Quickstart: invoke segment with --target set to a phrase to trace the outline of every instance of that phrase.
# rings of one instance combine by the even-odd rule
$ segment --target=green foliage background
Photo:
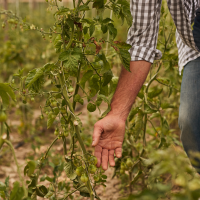
[[[166,2],[163,1],[161,15],[159,35],[157,48],[161,50],[163,54],[162,60],[154,62],[150,73],[145,83],[140,92],[127,121],[127,127],[125,140],[123,146],[123,158],[116,160],[115,172],[113,176],[117,176],[121,180],[123,189],[131,194],[126,199],[154,200],[158,199],[189,200],[198,200],[200,192],[200,182],[199,177],[191,166],[188,159],[183,151],[179,138],[180,133],[177,122],[180,93],[181,77],[178,73],[178,57],[175,39],[175,27],[167,8]],[[39,34],[33,31],[20,29],[15,29],[15,25],[10,24],[9,27],[0,32],[0,63],[2,67],[0,69],[0,82],[7,82],[11,84],[13,78],[13,74],[18,77],[26,76],[25,88],[41,94],[39,85],[44,83],[46,87],[43,91],[43,95],[53,88],[54,92],[61,87],[56,85],[54,81],[52,87],[49,82],[41,82],[45,73],[49,73],[55,66],[47,63],[55,63],[58,58],[56,52],[60,52],[59,48],[55,51],[56,46],[59,42],[60,38],[53,38],[52,43],[50,38],[41,36],[42,31],[54,25],[54,19],[51,12],[46,12],[47,4],[41,2],[36,10],[32,10],[32,15],[29,15],[29,9],[27,4],[21,4],[20,15],[24,21],[42,29]],[[86,92],[86,98],[88,101],[87,109],[91,112],[95,110],[104,100],[109,105],[120,71],[122,65],[128,69],[127,64],[127,56],[122,56],[128,47],[121,45],[116,46],[121,50],[119,55],[109,46],[108,51],[105,57],[100,53],[100,60],[104,63],[103,80],[103,86],[109,84],[112,89],[110,92],[101,91],[94,103],[90,97],[94,97],[99,89],[95,82],[98,81],[98,75],[91,78],[93,71],[86,65],[83,72],[80,86],[87,89],[90,87],[94,89]],[[40,177],[40,182],[47,180],[51,183],[48,188],[39,185],[35,186],[33,173],[41,163],[37,163],[34,159],[28,162],[25,168],[24,174],[30,176],[29,189],[32,188],[31,198],[47,195],[46,198],[54,199],[55,187],[68,194],[71,189],[67,183],[63,182],[56,185],[55,181],[60,175],[63,170],[73,181],[75,176],[73,166],[61,158],[50,164],[53,168],[54,178],[44,176]],[[125,20],[122,27],[123,17],[119,19],[113,14],[114,27],[111,24],[100,28],[91,23],[89,27],[85,29],[91,37],[94,33],[94,38],[100,38],[107,28],[110,30],[110,36],[111,40],[116,36],[115,41],[126,41],[126,33],[131,23],[130,19]],[[71,52],[62,51],[59,55],[59,61],[65,62],[64,67],[71,68],[70,75],[73,79],[69,83],[68,88],[72,87],[76,78],[75,64],[80,58],[80,53],[78,49],[72,48]],[[24,194],[23,190],[19,182],[15,182],[12,188],[9,188],[8,177],[4,183],[0,182],[0,191],[3,199],[7,196],[11,199],[20,199]],[[56,116],[63,111],[54,109],[54,114],[48,110],[47,119],[47,125],[49,129],[52,126]],[[28,100],[23,97],[23,86],[19,86],[21,92],[16,94],[17,100],[25,102]],[[83,104],[83,99],[81,95],[77,93],[74,97],[73,106],[77,103]],[[86,14],[87,19],[94,17],[99,13],[92,10]],[[100,184],[106,184],[106,178],[104,174],[100,178]],[[83,196],[88,194],[88,190],[84,187],[80,194]],[[110,17],[110,11],[106,10],[103,17],[105,19]],[[6,95],[15,99],[12,93],[5,89]],[[31,135],[35,130],[30,129],[23,132]],[[19,79],[15,78],[15,85],[20,85]],[[60,101],[56,96],[57,104],[64,106]],[[76,116],[77,124],[81,127],[78,116]],[[84,134],[82,136],[87,143],[88,137]],[[11,10],[15,10],[15,5],[9,5]],[[44,96],[38,98],[42,101],[46,100]],[[90,78],[89,87],[85,82]],[[24,106],[17,102],[25,110],[28,106]],[[63,4],[72,8],[72,4]],[[96,8],[100,5],[96,0]],[[6,43],[4,39],[6,35],[8,37]],[[15,197],[16,192],[18,192],[19,197]],[[125,1],[118,1],[118,3],[122,2],[126,5]],[[3,101],[8,104],[7,98]],[[17,105],[11,102],[12,107]],[[107,51],[106,44],[103,49]],[[34,105],[29,107],[29,109],[33,109]],[[102,38],[107,39],[107,34]],[[94,53],[94,47],[90,46]],[[118,8],[113,7],[113,11]],[[49,106],[48,98],[46,102]],[[26,115],[24,111],[21,115]],[[10,107],[5,109],[9,111]],[[33,184],[36,189],[31,186]],[[87,8],[82,7],[83,10]],[[43,162],[41,158],[39,161]]]

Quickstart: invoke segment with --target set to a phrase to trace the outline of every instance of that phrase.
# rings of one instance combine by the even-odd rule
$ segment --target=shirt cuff
[[[149,62],[152,63],[155,61],[153,60],[157,60],[161,59],[162,55],[161,51],[160,50],[146,47],[137,46],[133,46],[129,51],[131,57],[131,61],[133,61],[144,60]]]

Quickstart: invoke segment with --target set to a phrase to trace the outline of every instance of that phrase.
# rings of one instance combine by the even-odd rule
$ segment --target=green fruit
[[[49,35],[49,38],[52,39],[52,35]]]
[[[77,167],[76,172],[77,175],[80,176],[81,176],[84,171],[83,167]]]
[[[65,131],[64,134],[65,137],[68,137],[69,135],[69,133]]]
[[[126,162],[127,167],[131,168],[133,165],[133,163],[131,159],[129,157]]]
[[[7,114],[6,116],[5,112],[2,111],[0,114],[0,122],[5,122],[7,119]]]
[[[97,158],[94,156],[93,155],[90,159],[90,163],[94,165],[98,164],[97,163]]]
[[[96,182],[99,181],[99,176],[98,175],[94,175],[94,177],[93,177]]]
[[[88,178],[84,173],[81,177],[81,181],[84,183],[87,183],[88,179]]]
[[[95,105],[91,103],[90,102],[87,106],[87,110],[90,112],[94,112],[96,109],[96,105]]]
[[[120,168],[123,170],[125,170],[126,166],[125,168],[125,164],[126,163],[122,162]]]
[[[13,78],[11,82],[14,84],[15,82],[15,80]]]
[[[56,118],[56,116],[57,115],[53,114],[52,113],[51,118]]]
[[[75,90],[74,89],[73,87],[69,87],[68,90],[69,93],[71,93]]]
[[[31,101],[34,101],[35,100],[33,96],[31,99]]]
[[[65,109],[61,109],[61,113],[64,114],[68,113],[67,112],[67,110]]]
[[[40,119],[44,119],[44,116],[42,115],[41,114]]]
[[[59,134],[59,132],[57,128],[54,132],[54,133],[57,137]]]
[[[124,174],[125,172],[125,170],[121,169],[120,170],[120,174]]]
[[[55,101],[54,100],[51,104],[51,106],[55,108],[56,106],[57,108],[57,102]]]
[[[5,28],[5,23],[3,21],[2,26],[2,28]]]
[[[89,165],[89,171],[92,175],[93,174],[95,173],[97,169],[96,166],[92,165]]]

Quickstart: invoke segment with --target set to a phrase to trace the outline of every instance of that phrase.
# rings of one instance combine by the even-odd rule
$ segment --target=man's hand
[[[95,146],[95,157],[96,155],[98,161],[97,163],[97,167],[100,167],[101,164],[104,170],[107,170],[109,161],[110,166],[115,166],[114,155],[115,152],[116,157],[120,158],[122,155],[122,145],[124,137],[125,131],[125,121],[121,119],[117,116],[110,114],[109,113],[106,117],[99,121],[94,125],[93,140],[92,146]]]
[[[123,66],[120,76],[117,88],[111,102],[111,110],[106,117],[96,123],[94,129],[93,138],[93,142],[92,146],[95,146],[95,155],[98,159],[97,168],[101,165],[104,170],[107,170],[108,166],[108,160],[111,166],[115,166],[114,156],[114,152],[117,158],[122,157],[122,145],[124,137],[125,131],[125,122],[132,106],[138,93],[142,86],[147,76],[151,66],[151,63],[144,61],[131,61],[130,64],[130,72],[128,72]]]

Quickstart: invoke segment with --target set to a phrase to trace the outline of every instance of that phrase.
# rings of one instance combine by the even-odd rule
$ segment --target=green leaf
[[[109,18],[105,18],[102,22],[102,23],[106,23],[106,24],[110,22],[113,22],[113,20]]]
[[[48,192],[47,188],[43,185],[37,185],[36,188],[36,192],[37,196],[44,197]]]
[[[32,160],[28,162],[24,169],[24,175],[28,174],[26,175],[31,176],[34,172],[37,166],[37,162],[33,160]]]
[[[69,13],[70,9],[65,7],[60,7],[59,10],[55,13],[55,17],[57,15],[62,15],[67,14],[68,11]]]
[[[99,76],[95,74],[95,75],[92,76],[89,81],[89,85],[93,90],[94,88],[96,92],[95,95],[99,90]]]
[[[162,93],[163,89],[164,88],[158,89],[155,87],[155,89],[154,87],[152,91],[148,93],[148,97],[151,98],[157,97],[158,96]]]
[[[105,117],[111,109],[110,102],[106,97],[107,96],[102,95],[98,95],[97,97],[97,101],[102,100],[108,104],[108,108],[106,110],[101,116],[101,118]]]
[[[81,11],[85,11],[89,10],[89,6],[85,4],[80,6],[79,6],[78,10]]]
[[[88,70],[83,76],[81,79],[80,84],[84,89],[85,87],[86,80],[87,82],[93,74],[93,70]]]
[[[62,43],[63,44],[61,39],[61,35],[59,34],[58,33],[54,40],[54,47],[56,51],[56,52],[60,52],[61,48]]]
[[[68,178],[72,180],[74,180],[77,176],[75,172],[75,170],[72,162],[70,161],[66,163],[64,167],[65,172]]]
[[[162,137],[161,136],[161,140],[159,145],[158,148],[159,149],[162,147],[167,145],[166,139]]]
[[[144,106],[144,113],[148,114],[155,113],[157,111],[152,109],[145,103]]]
[[[78,60],[80,59],[81,54],[79,52],[75,51],[72,52],[68,50],[69,51],[65,51],[60,54],[59,59],[60,61],[64,61],[63,64],[65,68],[72,69],[77,68],[78,64]]]
[[[2,99],[2,101],[4,106],[8,106],[9,104],[9,97],[7,93],[5,91],[1,90],[0,91],[0,95]]]
[[[140,134],[143,128],[143,115],[142,111],[140,111],[137,116],[135,122],[135,141],[137,141],[138,137]]]
[[[13,183],[13,188],[11,192],[11,194],[9,200],[21,200],[23,198],[24,194],[23,188],[21,187],[20,186],[19,181],[18,183],[17,181]]]
[[[110,71],[110,65],[106,58],[105,54],[103,53],[104,54],[99,54],[97,55],[99,59],[103,61],[103,66],[100,73],[102,74],[108,71],[109,69]]]
[[[129,122],[130,122],[138,112],[139,111],[139,107],[135,107],[137,108],[132,109],[130,113],[129,114],[129,118],[128,116]]]
[[[50,114],[49,112],[47,120],[47,129],[50,128],[55,120],[58,113],[54,113],[53,117],[51,112]]]
[[[70,18],[72,17],[68,17],[66,21],[70,28],[73,28],[74,24],[74,20],[72,19]]]
[[[107,25],[102,24],[101,27],[102,32],[105,34],[106,33],[108,29]]]
[[[113,38],[113,41],[117,35],[117,30],[112,23],[109,23],[108,26],[109,31]]]
[[[104,179],[107,179],[107,176],[105,175],[100,176]]]
[[[175,108],[175,106],[170,104],[166,102],[161,104],[161,108],[164,110],[165,109],[171,108]]]
[[[80,195],[84,197],[90,197],[90,194],[89,193],[81,192],[80,191]]]
[[[43,68],[40,68],[36,69],[33,77],[30,78],[32,79],[28,79],[29,81],[30,82],[26,81],[26,85],[28,88],[32,85],[34,84],[34,81],[35,83],[38,79],[43,78],[44,73],[44,69]]]
[[[76,94],[74,98],[74,101],[77,102],[78,102],[83,105],[84,103],[84,101],[79,94]]]
[[[90,36],[92,36],[95,30],[95,25],[93,24],[91,24],[89,28]]]
[[[165,118],[162,118],[162,129],[161,130],[164,135],[166,135],[169,131],[169,126]]]
[[[111,80],[113,76],[113,74],[111,70],[108,71],[103,74],[103,82],[102,86],[106,86]]]
[[[155,118],[159,118],[160,117],[160,113],[158,112],[154,113],[150,116],[149,120],[150,119],[151,120]]]
[[[119,56],[122,63],[125,69],[130,72],[130,63],[131,59],[130,54],[127,50],[121,49],[119,49]]]
[[[25,84],[26,88],[32,89],[33,91],[38,92],[39,92],[40,88],[41,90],[42,85],[44,82],[44,74],[43,76],[44,69],[40,68],[36,69],[34,69],[28,73],[27,77],[26,78]]]
[[[99,94],[101,94],[107,96],[108,96],[108,85],[105,86],[100,88]]]
[[[5,191],[6,189],[6,185],[4,183],[0,181],[0,191]]]
[[[54,195],[54,192],[50,191],[43,197],[48,199]]]
[[[88,30],[88,27],[84,27],[83,31],[84,35],[87,34]]]
[[[9,104],[9,95],[13,101],[17,101],[16,100],[15,94],[9,85],[5,83],[0,83],[0,95],[2,99],[3,104],[6,106]]]
[[[92,2],[94,2],[92,7],[98,9],[103,9],[104,8],[104,4],[105,4],[107,0],[95,0]]]

